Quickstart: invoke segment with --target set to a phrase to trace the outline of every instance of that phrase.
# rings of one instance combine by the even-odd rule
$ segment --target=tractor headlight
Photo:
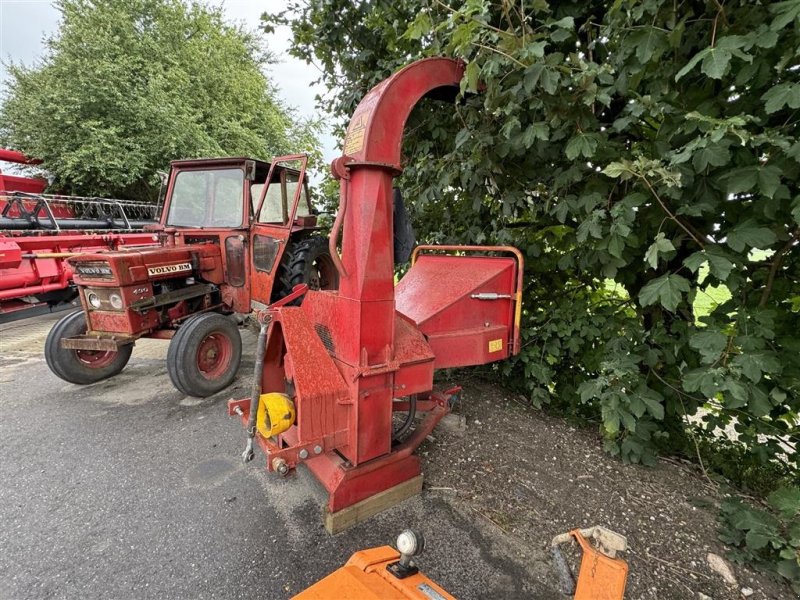
[[[100,308],[102,304],[101,300],[98,295],[90,291],[87,295],[87,301],[93,308],[98,309]]]
[[[116,310],[121,310],[123,307],[123,302],[122,298],[119,294],[115,293],[111,293],[109,296],[109,301],[112,307]]]

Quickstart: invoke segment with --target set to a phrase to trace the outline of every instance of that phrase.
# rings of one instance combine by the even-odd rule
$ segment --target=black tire
[[[192,316],[178,329],[169,346],[167,358],[167,368],[170,378],[177,389],[186,395],[198,397],[205,397],[215,394],[231,384],[237,374],[241,359],[241,338],[237,327],[231,318],[215,313],[206,313]]]
[[[329,239],[314,235],[298,241],[291,241],[281,262],[279,277],[279,284],[277,292],[274,296],[275,301],[289,294],[297,284],[308,284],[310,289],[315,290],[325,289],[330,290],[338,289],[339,277],[329,250]],[[290,303],[294,305],[300,305],[302,298]]]
[[[84,311],[80,310],[69,314],[58,321],[48,334],[45,344],[45,358],[48,366],[52,372],[62,379],[69,382],[82,385],[90,384],[113,376],[120,372],[129,361],[133,348],[132,344],[123,346],[116,352],[111,351],[101,352],[65,349],[61,347],[60,342],[62,338],[69,338],[86,333],[87,328]]]

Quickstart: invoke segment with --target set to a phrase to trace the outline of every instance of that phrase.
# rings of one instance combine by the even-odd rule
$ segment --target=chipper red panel
[[[513,334],[514,314],[514,299],[517,270],[516,259],[509,257],[466,256],[450,255],[421,255],[396,288],[396,309],[414,322],[427,339],[434,353],[436,369],[483,364],[506,358],[509,354]]]

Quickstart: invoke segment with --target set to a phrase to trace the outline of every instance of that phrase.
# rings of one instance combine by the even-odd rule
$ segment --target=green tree
[[[0,143],[41,159],[44,167],[55,179],[53,188],[77,194],[114,196],[125,198],[153,198],[158,190],[157,170],[165,170],[171,159],[206,156],[247,155],[269,159],[275,154],[317,150],[315,124],[303,123],[278,98],[274,87],[262,72],[270,59],[258,36],[225,22],[220,9],[181,0],[57,0],[62,16],[59,31],[46,41],[46,54],[38,66],[10,65],[11,77],[0,112]]]
[[[332,91],[321,103],[335,115],[347,117],[370,87],[410,60],[429,55],[449,55],[466,61],[462,103],[456,108],[422,104],[408,123],[404,152],[409,159],[400,183],[415,213],[417,230],[427,241],[514,244],[527,254],[523,350],[517,359],[496,367],[536,403],[601,421],[607,447],[625,460],[652,462],[658,451],[687,451],[727,430],[747,449],[745,460],[798,474],[798,410],[800,406],[800,190],[797,185],[800,156],[800,2],[619,0],[615,1],[407,0],[390,2],[290,1],[285,13],[264,16],[266,29],[287,22],[294,31],[293,54],[322,66],[322,79]],[[710,307],[696,315],[703,298]]]

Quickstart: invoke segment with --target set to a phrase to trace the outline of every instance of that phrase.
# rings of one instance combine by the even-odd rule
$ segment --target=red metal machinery
[[[170,339],[166,368],[175,387],[187,395],[205,397],[226,388],[237,375],[241,358],[241,339],[232,314],[260,309],[290,293],[295,285],[302,284],[326,289],[337,286],[338,275],[328,251],[328,240],[321,236],[304,177],[306,156],[293,155],[276,159],[272,164],[242,156],[172,161],[160,221],[147,227],[159,242],[155,247],[88,252],[69,259],[83,310],[66,316],[52,328],[45,345],[45,357],[51,370],[64,380],[85,385],[116,375],[126,366],[136,341],[143,337]]]
[[[40,178],[30,178],[5,174],[0,169],[0,193],[11,191],[16,191],[35,194],[42,193],[47,185],[47,181]],[[40,163],[38,161],[31,159],[19,152],[7,149],[0,148],[0,161],[13,163],[30,165]],[[3,208],[4,204],[0,203],[0,208]]]
[[[68,301],[75,297],[75,291],[72,287],[72,270],[66,259],[76,253],[133,246],[144,246],[156,244],[152,234],[141,232],[145,222],[151,222],[156,207],[137,203],[47,195],[42,194],[48,183],[45,179],[17,176],[0,172],[0,315],[41,305]],[[0,161],[30,165],[40,163],[16,151],[0,148]],[[134,220],[134,213],[146,213],[144,222]],[[101,213],[107,215],[107,219],[96,219]]]
[[[455,100],[463,74],[463,64],[452,59],[428,58],[408,65],[372,89],[359,104],[348,127],[343,156],[334,161],[331,169],[340,182],[340,206],[331,236],[331,251],[340,273],[339,291],[306,291],[302,307],[274,305],[265,311],[252,398],[229,401],[229,414],[238,414],[247,425],[250,439],[244,458],[251,459],[253,438],[267,455],[267,469],[283,473],[303,462],[328,491],[328,530],[338,529],[333,523],[338,512],[379,493],[419,478],[421,462],[413,453],[447,411],[459,388],[443,392],[433,392],[434,369],[484,364],[518,353],[523,258],[514,247],[417,247],[410,270],[394,287],[392,179],[401,172],[400,157],[403,125],[420,98]],[[401,431],[420,413],[426,414],[404,440],[392,422],[397,413],[406,414]],[[339,231],[343,231],[341,260],[336,250]]]

